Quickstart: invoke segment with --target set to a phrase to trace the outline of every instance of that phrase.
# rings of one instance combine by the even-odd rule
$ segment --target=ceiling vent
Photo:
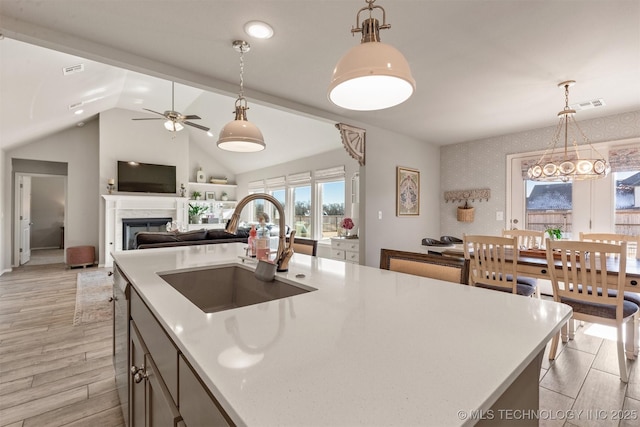
[[[593,100],[579,103],[578,104],[570,105],[570,108],[577,111],[585,110],[595,108],[601,107],[606,105],[603,99],[597,99]]]
[[[84,102],[82,101],[75,103],[69,105],[69,110],[71,110],[75,109],[84,105]]]
[[[76,73],[83,72],[84,70],[84,64],[78,64],[73,66],[65,67],[63,69],[63,75],[65,76]]]

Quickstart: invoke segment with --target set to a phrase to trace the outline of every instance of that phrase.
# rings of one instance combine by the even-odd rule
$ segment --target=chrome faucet
[[[241,211],[248,203],[254,200],[261,199],[271,202],[276,208],[279,214],[279,240],[276,258],[277,272],[287,272],[290,259],[294,252],[292,247],[296,230],[292,230],[289,237],[290,241],[288,246],[286,246],[285,231],[285,215],[283,206],[271,195],[263,193],[255,193],[247,196],[240,200],[237,205],[226,227],[227,232],[235,234],[237,231]]]

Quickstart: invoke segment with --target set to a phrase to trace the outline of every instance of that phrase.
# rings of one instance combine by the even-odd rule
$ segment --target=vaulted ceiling
[[[605,106],[578,112],[578,121],[640,109],[640,0],[557,1],[553,0],[377,0],[376,5],[384,7],[391,29],[381,31],[381,40],[398,48],[409,61],[418,88],[413,97],[400,106],[373,112],[351,112],[335,106],[325,96],[332,70],[339,58],[360,40],[349,33],[364,0],[321,1],[279,0],[230,1],[132,0],[50,1],[6,0],[0,1],[0,31],[6,36],[0,43],[0,148],[7,149],[88,119],[110,108],[126,108],[147,117],[142,108],[163,111],[171,106],[171,80],[177,81],[175,101],[177,111],[202,117],[197,123],[210,127],[214,138],[199,130],[189,128],[190,136],[211,155],[226,162],[235,173],[254,168],[253,159],[266,166],[340,147],[335,122],[371,124],[436,145],[450,144],[554,125],[565,98],[556,84],[573,78],[578,83],[571,91],[571,104],[603,99]],[[234,39],[249,40],[253,48],[245,57],[245,93],[250,104],[249,119],[263,131],[268,147],[260,156],[227,158],[214,144],[221,126],[232,119],[233,104],[238,91],[239,55],[230,46]],[[276,33],[271,40],[251,40],[243,31],[244,23],[257,19],[271,23]],[[86,71],[63,77],[61,68],[84,62]],[[81,101],[84,114],[76,116],[70,106]],[[140,125],[161,124],[151,120]]]

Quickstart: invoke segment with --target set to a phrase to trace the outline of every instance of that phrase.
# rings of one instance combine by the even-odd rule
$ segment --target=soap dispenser
[[[249,233],[248,244],[248,248],[249,256],[254,257],[256,257],[256,249],[257,231],[254,224],[253,224]]]

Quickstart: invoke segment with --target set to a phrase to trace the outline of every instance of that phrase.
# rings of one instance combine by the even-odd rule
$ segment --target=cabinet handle
[[[546,269],[542,269],[541,272],[542,274],[546,274],[547,272],[547,270]]]
[[[108,276],[112,276],[114,274],[113,271],[109,271],[108,274]]]
[[[108,302],[112,302],[116,300],[116,298],[112,297],[111,296],[108,300]]]
[[[145,380],[148,376],[146,372],[144,365],[140,367],[136,367],[135,365],[131,365],[130,372],[133,377],[135,382],[140,383],[144,378]]]
[[[135,383],[139,383],[148,378],[148,376],[146,372],[139,372],[134,375],[134,379]]]
[[[637,280],[631,280],[630,284],[633,286],[636,286],[638,284]]]

